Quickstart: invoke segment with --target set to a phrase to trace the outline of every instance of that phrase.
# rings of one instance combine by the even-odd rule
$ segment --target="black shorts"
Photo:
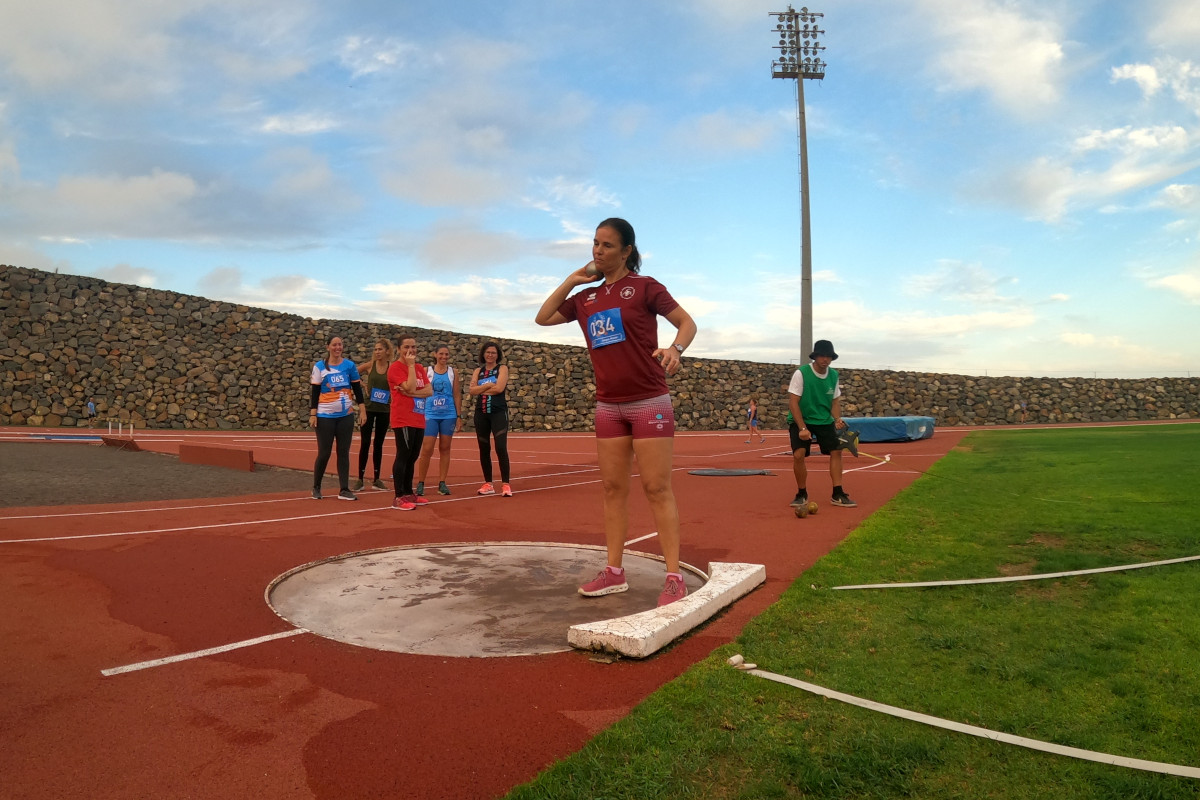
[[[789,434],[792,452],[803,450],[806,457],[810,454],[811,445],[814,439],[819,446],[821,453],[827,455],[840,449],[836,424],[820,425],[806,425],[811,434],[811,438],[807,441],[800,439],[799,428],[795,422],[789,425]]]

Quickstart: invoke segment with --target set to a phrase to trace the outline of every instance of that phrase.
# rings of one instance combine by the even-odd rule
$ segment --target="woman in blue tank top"
[[[435,364],[428,370],[433,393],[425,402],[425,434],[419,459],[416,492],[418,496],[424,496],[424,485],[436,441],[439,457],[439,476],[438,493],[444,495],[451,494],[447,482],[453,435],[462,428],[462,421],[457,408],[460,387],[457,372],[448,364],[450,353],[449,346],[442,344],[435,349]]]

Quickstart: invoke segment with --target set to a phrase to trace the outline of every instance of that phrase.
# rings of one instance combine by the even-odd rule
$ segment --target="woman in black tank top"
[[[502,485],[501,494],[506,497],[512,497],[510,481],[510,466],[507,444],[509,421],[505,394],[509,373],[508,366],[500,363],[503,357],[502,350],[497,343],[488,341],[482,345],[479,356],[479,365],[473,372],[468,389],[469,394],[476,398],[474,420],[484,482],[477,493],[481,495],[495,494],[491,455],[491,438],[495,441],[496,453],[500,468]]]

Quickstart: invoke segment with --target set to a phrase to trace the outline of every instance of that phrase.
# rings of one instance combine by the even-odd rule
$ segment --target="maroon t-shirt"
[[[662,395],[668,392],[664,368],[651,354],[658,348],[657,317],[671,314],[679,305],[662,285],[653,278],[630,273],[614,284],[589,285],[565,301],[557,311],[568,319],[578,321],[585,335],[595,374],[598,401],[612,403],[632,402]]]

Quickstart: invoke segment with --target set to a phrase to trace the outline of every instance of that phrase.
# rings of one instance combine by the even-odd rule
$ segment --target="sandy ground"
[[[0,442],[0,507],[44,506],[217,497],[294,491],[306,493],[311,486],[311,474],[259,464],[253,472],[210,466],[181,463],[177,456],[144,451],[132,452],[113,447],[77,443],[48,441],[28,443]]]

